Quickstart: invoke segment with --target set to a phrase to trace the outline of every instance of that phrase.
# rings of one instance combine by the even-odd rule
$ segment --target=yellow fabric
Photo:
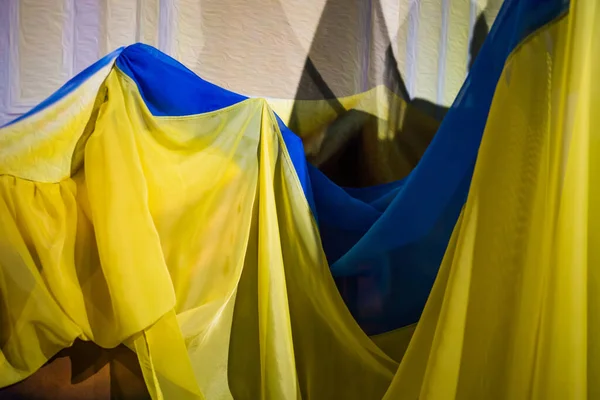
[[[598,85],[592,82],[592,69],[600,60],[592,44],[599,43],[600,8],[592,1],[578,0],[568,16],[536,33],[512,55],[498,84],[466,207],[456,228],[425,310],[413,336],[410,327],[371,339],[362,332],[346,308],[333,282],[310,211],[282,140],[273,111],[265,100],[251,99],[217,112],[185,117],[152,117],[132,81],[113,68],[101,88],[84,102],[68,105],[64,114],[42,113],[38,126],[57,136],[46,138],[24,120],[0,131],[1,148],[10,148],[0,161],[0,388],[24,379],[78,337],[108,348],[124,342],[137,353],[152,399],[498,399],[582,399],[600,394],[599,363],[598,275],[591,267],[599,255],[594,245],[598,192],[590,183],[600,169],[593,157],[599,143],[591,134],[600,121],[592,109],[600,104]]]
[[[54,183],[69,177],[74,169],[78,169],[82,161],[83,146],[79,139],[87,137],[93,128],[88,122],[95,120],[98,106],[97,101],[104,101],[102,83],[113,67],[112,61],[102,68],[88,79],[71,95],[62,98],[50,107],[19,121],[0,130],[0,175],[10,175],[38,182]]]
[[[390,357],[397,362],[401,362],[413,335],[417,325],[416,323],[376,335],[370,336],[371,340]]]
[[[9,313],[2,325],[2,362],[0,366],[0,387],[25,378],[77,337],[111,348],[123,341],[138,354],[148,388],[154,399],[242,398],[326,398],[339,394],[347,398],[382,397],[398,365],[362,332],[344,305],[331,276],[310,211],[282,141],[274,114],[264,100],[253,99],[217,112],[177,118],[151,116],[132,81],[115,68],[106,79],[92,133],[85,142],[84,165],[67,178],[55,183],[42,183],[8,175],[0,176],[0,238],[4,251],[0,254],[2,301]],[[34,158],[26,148],[6,162],[19,163],[25,172]],[[82,134],[80,125],[65,125],[63,135],[75,143]],[[28,127],[16,124],[11,135],[28,134]]]
[[[597,49],[600,38],[600,5],[594,1],[578,0],[572,2],[570,14],[536,33],[512,55],[499,82],[481,146],[467,203],[446,254],[430,297],[408,349],[385,399],[591,399],[600,397],[600,320],[599,305],[600,281],[597,270],[600,252],[595,240],[599,232],[597,181],[600,150],[596,132],[600,126],[600,87],[593,74],[600,61]]]

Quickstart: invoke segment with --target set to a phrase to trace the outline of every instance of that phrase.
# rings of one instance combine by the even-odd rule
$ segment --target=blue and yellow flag
[[[600,278],[593,267],[600,254],[594,245],[596,213],[594,129],[599,127],[600,86],[593,78],[593,67],[600,64],[600,6],[593,0],[506,0],[467,80],[440,126],[419,116],[420,139],[401,138],[411,106],[383,87],[338,101],[347,112],[342,120],[326,101],[305,101],[301,107],[288,100],[250,99],[212,85],[153,48],[138,44],[117,50],[87,69],[33,110],[0,130],[0,388],[22,381],[79,338],[109,349],[123,343],[136,353],[152,399],[583,399],[600,397],[600,298]],[[337,151],[358,123],[369,177],[376,186],[353,188],[339,186],[319,169]],[[295,133],[287,128],[292,116],[302,122]],[[417,157],[409,160],[406,145]]]

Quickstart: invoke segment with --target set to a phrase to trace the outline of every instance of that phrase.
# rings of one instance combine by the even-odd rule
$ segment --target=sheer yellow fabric
[[[99,96],[101,105],[92,132],[85,144],[84,164],[70,177],[55,183],[39,183],[4,174],[1,179],[2,256],[2,299],[10,313],[5,323],[0,385],[4,386],[25,377],[78,337],[109,348],[125,341],[137,353],[152,398],[328,398],[339,395],[350,398],[382,397],[398,365],[365,336],[348,312],[333,283],[308,206],[281,139],[274,115],[264,100],[253,99],[214,113],[176,118],[150,116],[133,82],[117,70],[111,71]],[[25,148],[22,160],[24,170],[30,164],[30,153]],[[72,136],[81,135],[80,125],[67,126]]]
[[[448,249],[436,282],[416,331],[385,399],[576,399],[597,398],[600,394],[600,346],[599,279],[597,270],[599,250],[594,244],[599,231],[597,178],[600,144],[593,131],[599,127],[600,85],[593,80],[593,70],[600,62],[600,54],[596,49],[600,40],[600,7],[596,1],[573,1],[570,14],[535,34],[512,55],[499,82],[481,146],[467,203]]]
[[[598,85],[592,82],[592,69],[600,60],[592,45],[599,42],[600,9],[593,1],[575,1],[570,15],[537,32],[512,55],[498,85],[465,210],[457,226],[429,300],[404,357],[402,352],[412,334],[413,326],[370,339],[359,328],[342,301],[332,279],[310,211],[279,132],[274,114],[265,100],[251,99],[217,112],[185,117],[152,117],[132,81],[116,69],[106,70],[104,84],[87,97],[70,96],[60,107],[39,115],[35,126],[26,119],[1,131],[0,145],[0,388],[25,378],[78,337],[108,348],[124,342],[137,353],[152,399],[416,399],[581,399],[600,395],[599,362],[598,274],[591,267],[600,255],[593,245],[599,192],[590,184],[600,170],[593,156],[599,144],[591,133],[600,121],[592,109],[600,104]]]

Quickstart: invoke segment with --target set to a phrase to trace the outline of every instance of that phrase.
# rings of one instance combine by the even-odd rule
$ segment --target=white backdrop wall
[[[399,73],[410,96],[444,106],[451,104],[467,73],[474,33],[483,25],[490,27],[503,0],[0,0],[0,124],[17,117],[45,98],[76,73],[117,47],[138,42],[147,43],[176,58],[207,80],[245,95],[283,98],[320,97],[306,82],[308,58],[331,92],[338,96],[354,94],[382,82],[390,61]]]

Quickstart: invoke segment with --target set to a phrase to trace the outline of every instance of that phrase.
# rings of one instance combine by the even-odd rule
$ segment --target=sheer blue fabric
[[[418,320],[434,281],[454,226],[466,199],[478,150],[497,83],[500,78],[506,59],[515,47],[531,33],[568,10],[568,1],[556,0],[506,0],[463,86],[430,145],[414,170],[402,181],[382,187],[342,190],[325,177],[315,168],[309,168],[316,208],[320,218],[320,229],[324,248],[341,292],[348,306],[363,328],[370,334],[380,333],[411,324]]]

